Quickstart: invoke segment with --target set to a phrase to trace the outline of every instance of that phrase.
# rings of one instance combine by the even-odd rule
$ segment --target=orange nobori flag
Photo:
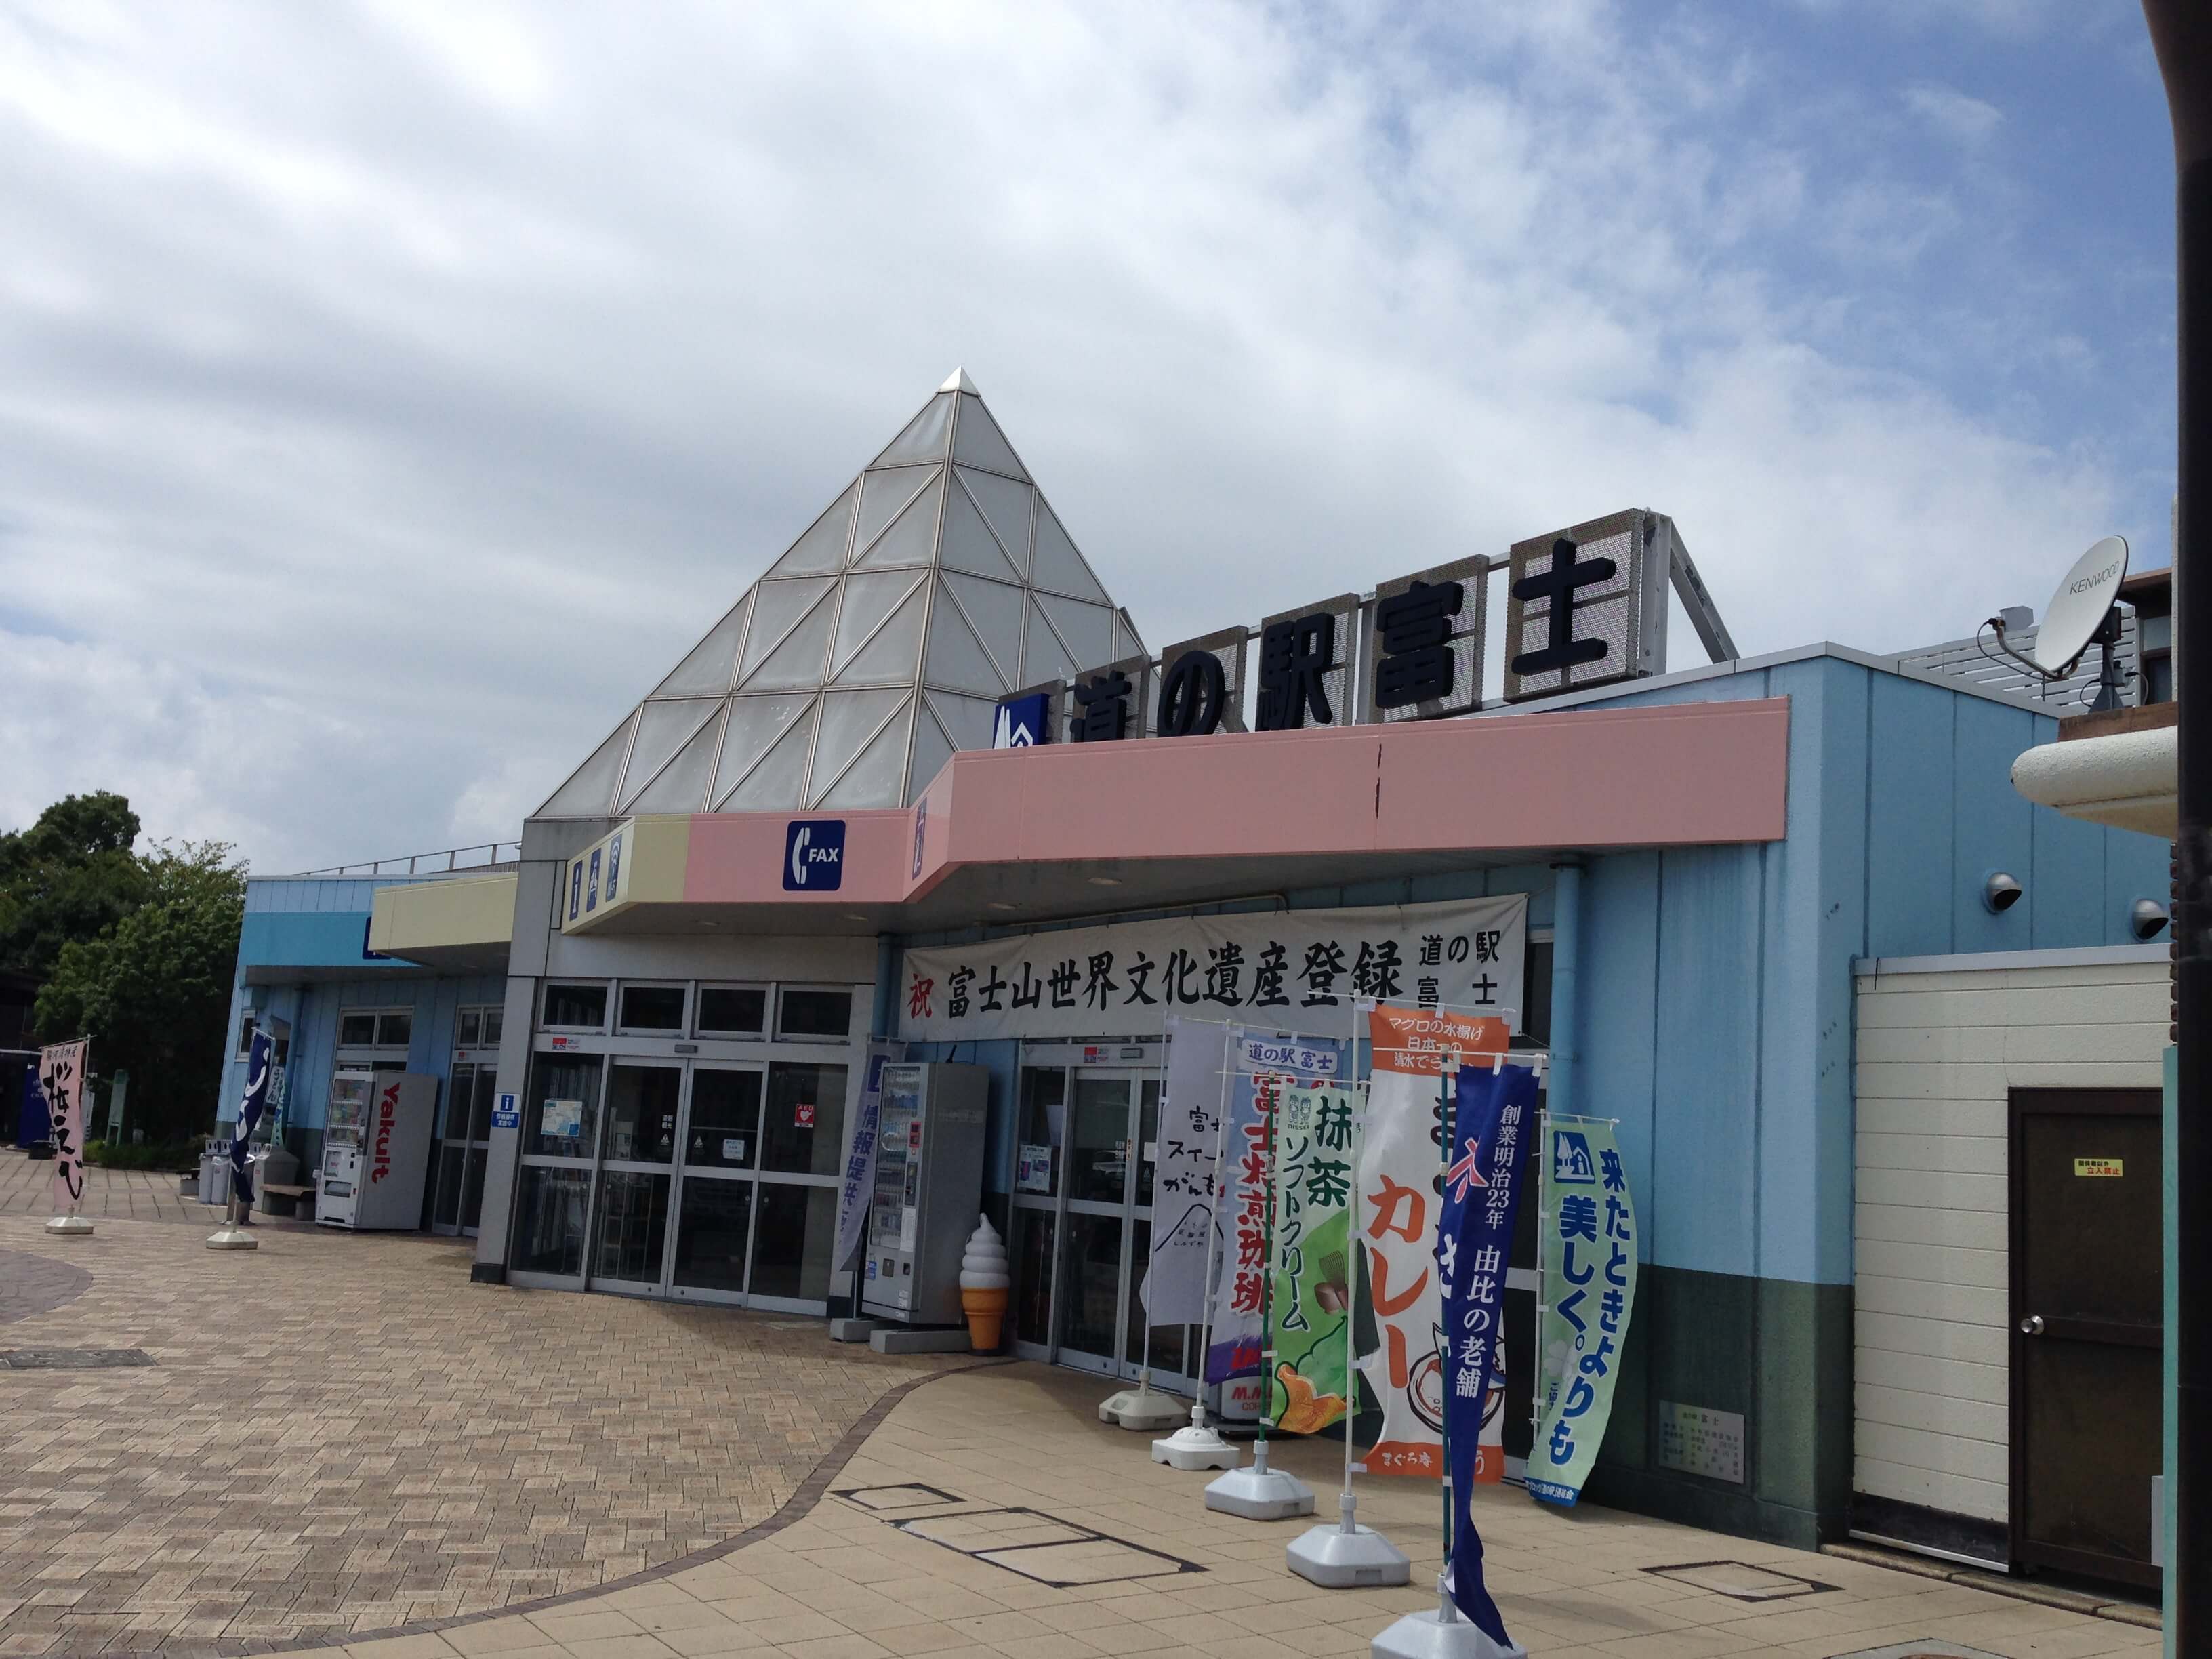
[[[1462,1064],[1505,1054],[1510,1044],[1509,1022],[1502,1017],[1468,1014],[1448,1010],[1378,1003],[1368,1014],[1373,1071],[1432,1075],[1439,1074],[1448,1056]]]

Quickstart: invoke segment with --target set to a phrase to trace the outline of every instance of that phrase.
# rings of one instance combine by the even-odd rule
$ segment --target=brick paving
[[[212,1227],[220,1224],[220,1209],[179,1195],[179,1176],[173,1173],[113,1170],[88,1168],[80,1212],[96,1221],[107,1218],[204,1223]],[[11,1147],[0,1146],[0,1215],[46,1218],[56,1213],[50,1194],[54,1164],[50,1160],[32,1160]]]
[[[325,1642],[585,1590],[722,1542],[771,1517],[846,1431],[888,1390],[963,1359],[890,1358],[828,1342],[820,1320],[471,1285],[467,1243],[264,1226],[255,1253],[206,1252],[195,1229],[100,1212],[91,1238],[49,1237],[36,1213],[0,1215],[0,1268],[11,1288],[34,1282],[0,1346],[143,1348],[151,1368],[0,1373],[0,1656],[154,1652],[184,1659]],[[166,1209],[161,1221],[212,1221],[213,1212],[117,1182],[103,1201]],[[76,1293],[41,1311],[56,1286]]]
[[[1414,1587],[1327,1591],[1288,1573],[1284,1547],[1313,1522],[1253,1522],[1206,1510],[1203,1474],[1182,1474],[1150,1463],[1145,1439],[1097,1423],[1102,1380],[1019,1364],[969,1370],[927,1382],[896,1401],[858,1446],[766,1534],[586,1597],[347,1645],[345,1659],[1364,1659],[1374,1637],[1403,1612],[1431,1606],[1442,1540],[1435,1486],[1423,1481],[1365,1480],[1360,1513],[1412,1555]],[[2043,1606],[1876,1564],[1735,1539],[1588,1506],[1560,1511],[1501,1486],[1477,1494],[1489,1577],[1510,1632],[1540,1659],[1828,1659],[1884,1649],[1935,1655],[1966,1651],[2009,1659],[2155,1658],[2160,1632],[2089,1613],[2059,1590]],[[1324,1515],[1333,1511],[1339,1450],[1324,1442],[1279,1443],[1277,1461],[1314,1485]]]

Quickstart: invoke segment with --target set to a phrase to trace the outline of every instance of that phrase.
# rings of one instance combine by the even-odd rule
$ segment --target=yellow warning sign
[[[2074,1159],[2074,1173],[2078,1177],[2124,1177],[2124,1159],[2085,1158]]]

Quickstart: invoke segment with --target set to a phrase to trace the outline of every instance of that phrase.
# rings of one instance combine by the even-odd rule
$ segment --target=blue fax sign
[[[836,891],[841,887],[847,823],[837,819],[793,820],[787,827],[783,874],[783,888],[792,891]]]

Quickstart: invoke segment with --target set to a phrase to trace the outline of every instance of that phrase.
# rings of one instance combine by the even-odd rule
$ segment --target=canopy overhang
[[[905,933],[1181,907],[1280,892],[1638,848],[1780,841],[1787,834],[1788,698],[1649,708],[1595,708],[1498,720],[1469,720],[961,752],[946,763],[912,808],[830,814],[718,813],[636,818],[609,833],[626,839],[620,897],[563,915],[562,931],[580,933]],[[833,891],[790,890],[786,881],[793,826],[830,819],[844,825],[839,884]],[[574,859],[580,884],[592,854]]]

